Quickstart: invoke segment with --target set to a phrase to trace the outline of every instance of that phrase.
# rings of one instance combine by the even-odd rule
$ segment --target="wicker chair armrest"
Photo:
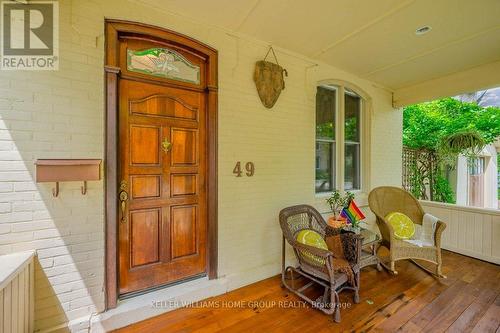
[[[435,246],[440,249],[441,247],[441,241],[442,233],[446,228],[447,227],[446,223],[440,220],[438,220],[435,231],[434,236]]]
[[[383,217],[377,216],[377,219],[383,222],[383,227],[385,227],[389,236],[389,239],[386,241],[389,241],[392,245],[396,240],[394,233],[394,229],[390,223]],[[383,233],[381,229],[382,238],[384,238],[384,231]]]
[[[299,263],[301,263],[301,261],[305,261],[308,265],[317,267],[318,269],[329,270],[329,268],[333,267],[333,253],[330,251],[307,245],[296,242],[290,245],[293,247],[298,257]],[[307,256],[308,253],[310,257]]]
[[[294,249],[299,250],[305,251],[310,253],[323,259],[327,259],[329,256],[333,257],[333,253],[331,251],[322,249],[315,247],[295,242],[292,246]]]

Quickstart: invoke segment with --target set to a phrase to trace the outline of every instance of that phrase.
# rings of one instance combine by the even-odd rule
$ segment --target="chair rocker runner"
[[[297,242],[297,235],[304,230],[313,230],[325,238],[331,236],[339,235],[338,231],[329,227],[318,211],[309,205],[298,205],[283,209],[278,216],[283,234],[282,275],[282,284],[289,290],[326,314],[333,315],[334,322],[340,322],[340,309],[339,292],[345,289],[354,290],[354,302],[359,304],[359,288],[360,274],[359,261],[361,254],[361,237],[351,232],[340,233],[340,238],[342,245],[345,259],[349,264],[354,276],[350,283],[348,274],[341,271],[336,263],[336,253]],[[285,268],[285,240],[292,246],[298,263],[297,267],[289,266]],[[321,285],[324,289],[323,295],[314,300],[308,297],[304,292],[315,283]],[[311,281],[298,288],[295,287],[295,273]]]

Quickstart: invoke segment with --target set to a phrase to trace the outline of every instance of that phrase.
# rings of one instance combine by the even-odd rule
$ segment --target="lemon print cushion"
[[[415,226],[412,220],[406,215],[402,213],[398,212],[392,212],[387,214],[385,218],[388,222],[394,229],[394,234],[397,239],[404,240],[411,239],[415,233]]]
[[[326,243],[322,236],[317,232],[313,230],[312,230],[304,229],[306,230],[302,230],[297,234],[296,238],[299,243],[310,246],[326,250],[328,250],[327,244]]]

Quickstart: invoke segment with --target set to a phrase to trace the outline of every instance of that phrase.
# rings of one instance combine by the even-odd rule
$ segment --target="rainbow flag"
[[[365,218],[364,214],[361,211],[355,203],[353,199],[351,201],[347,207],[342,209],[341,215],[347,219],[350,224],[355,223]]]

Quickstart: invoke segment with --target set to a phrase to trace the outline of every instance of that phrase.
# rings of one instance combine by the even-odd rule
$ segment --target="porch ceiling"
[[[302,1],[276,0],[213,0],[209,1],[189,0],[135,0],[143,3],[188,17],[198,21],[247,35],[322,61],[395,90],[424,82],[485,64],[500,60],[500,1],[496,0],[376,0],[324,0]],[[414,30],[425,25],[431,26],[432,30],[425,35],[417,36]]]

